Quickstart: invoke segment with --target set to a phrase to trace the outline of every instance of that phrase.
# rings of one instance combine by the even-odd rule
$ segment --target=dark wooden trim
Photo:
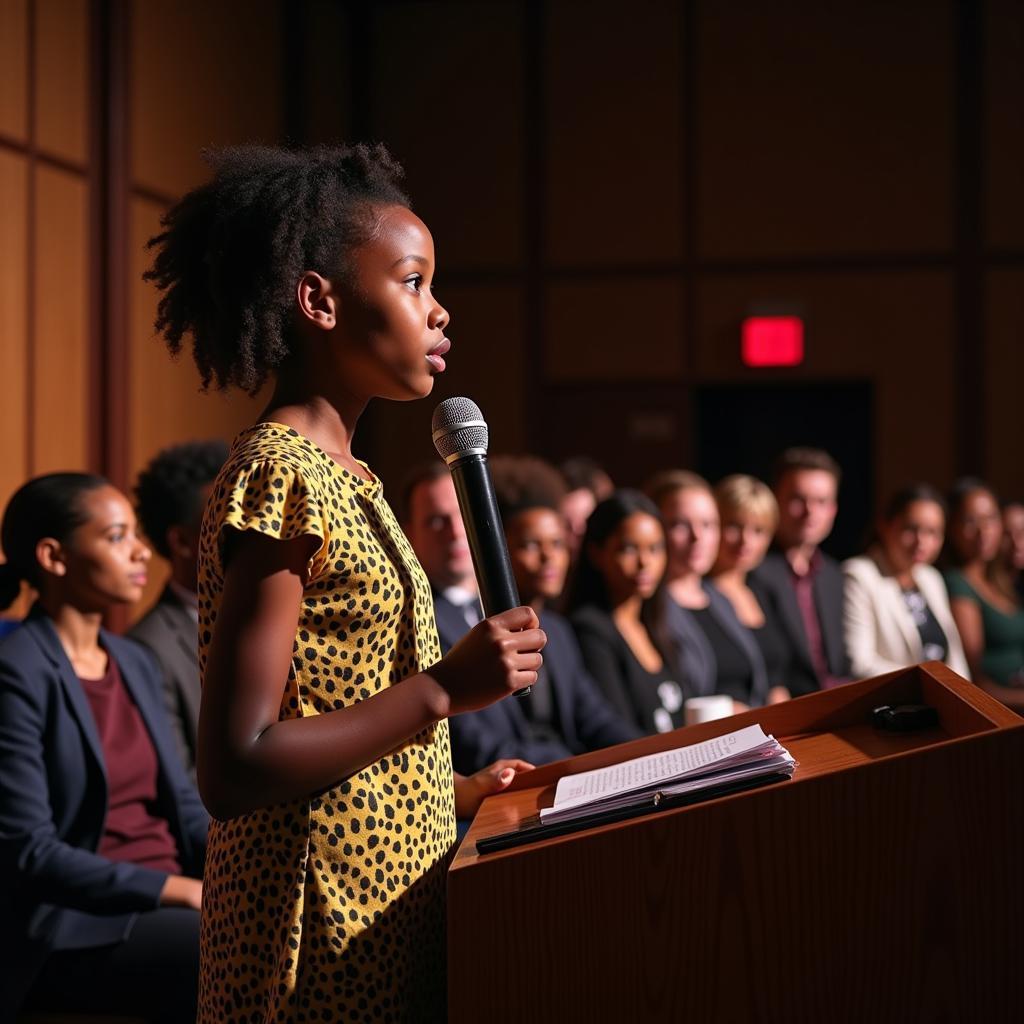
[[[372,6],[360,0],[343,0],[349,31],[349,69],[348,82],[350,119],[347,133],[350,141],[366,141],[375,139],[373,119],[372,84],[373,63],[375,55],[374,42],[375,38]]]
[[[30,477],[35,475],[35,427],[36,409],[35,394],[37,373],[36,360],[36,342],[37,328],[35,312],[36,288],[36,218],[37,198],[35,137],[36,133],[36,19],[35,0],[29,0],[27,7],[27,60],[26,64],[27,82],[27,131],[28,145],[25,153],[27,157],[26,234],[26,314],[25,318],[27,343],[25,355],[25,414],[24,435],[26,475]]]
[[[9,151],[27,156],[31,154],[35,159],[37,163],[72,174],[84,176],[88,174],[88,168],[86,164],[44,150],[37,147],[32,140],[22,141],[0,131],[0,149]],[[34,63],[34,53],[31,61]]]
[[[308,138],[307,108],[306,95],[309,85],[306,69],[306,40],[310,25],[308,0],[279,0],[281,23],[281,48],[283,72],[283,131],[285,144],[296,147],[304,145]]]
[[[546,139],[547,113],[547,86],[545,70],[546,44],[545,8],[542,0],[529,0],[522,9],[523,67],[523,209],[524,237],[523,306],[525,330],[522,386],[525,424],[524,439],[526,451],[544,453],[546,428],[544,413],[548,407],[544,363],[547,333],[546,320],[545,254],[546,184],[548,165]]]
[[[953,271],[957,262],[952,255],[908,253],[888,255],[865,255],[855,254],[749,260],[687,260],[616,264],[545,266],[543,273],[546,281],[571,281],[693,276],[698,278],[782,274],[869,273],[912,273],[926,271]],[[496,268],[445,267],[443,276],[445,285],[491,284],[527,279],[529,270],[516,265]],[[1006,250],[991,258],[991,262],[1006,265],[1024,264],[1024,254]]]
[[[129,486],[129,447],[128,442],[130,367],[128,316],[128,228],[129,34],[129,6],[127,0],[93,0],[91,7],[92,71],[91,165],[93,188],[92,218],[93,286],[93,360],[99,371],[94,375],[95,423],[94,460],[100,471],[123,490]]]
[[[686,0],[679,9],[680,25],[679,74],[680,108],[681,188],[680,203],[680,244],[684,270],[681,281],[682,319],[682,335],[679,340],[683,378],[681,419],[683,424],[679,458],[683,465],[693,465],[696,460],[696,431],[695,404],[693,397],[698,365],[698,293],[696,275],[698,247],[697,215],[700,210],[696,153],[698,132],[697,115],[697,19],[693,0]]]
[[[954,357],[955,466],[958,473],[985,476],[988,472],[986,406],[987,334],[986,330],[984,246],[986,155],[985,64],[985,9],[973,0],[956,0],[954,8],[955,26],[955,65],[954,238],[955,242]]]
[[[132,184],[128,190],[129,198],[140,198],[146,200],[168,207],[172,206],[176,202],[179,197],[174,196],[161,190],[151,188],[147,186],[136,184]]]

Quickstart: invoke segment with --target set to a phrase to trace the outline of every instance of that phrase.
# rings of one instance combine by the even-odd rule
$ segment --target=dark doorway
[[[872,454],[873,390],[870,381],[703,385],[696,389],[696,464],[699,472],[714,482],[731,473],[748,473],[770,482],[773,460],[785,448],[797,445],[819,447],[829,452],[842,465],[843,475],[839,498],[839,512],[832,535],[822,547],[836,558],[846,558],[861,551],[874,507]]]

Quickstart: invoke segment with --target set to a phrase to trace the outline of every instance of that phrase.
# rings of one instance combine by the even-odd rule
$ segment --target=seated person
[[[741,625],[729,600],[704,579],[715,562],[719,550],[720,528],[718,508],[708,483],[698,475],[687,471],[670,471],[657,475],[647,486],[661,514],[668,548],[666,588],[676,607],[671,620],[678,631],[680,647],[700,654],[703,667],[700,675],[690,674],[690,681],[697,695],[721,694],[732,697],[735,712],[766,703],[769,692],[768,676],[763,657],[752,634]]]
[[[954,621],[961,637],[972,680],[996,698],[1019,712],[1024,708],[1024,609],[1005,573],[1000,557],[1003,526],[998,503],[991,489],[980,481],[968,478],[958,481],[952,489],[949,503],[950,519],[945,558],[947,567],[945,577]]]
[[[587,520],[598,502],[610,496],[614,489],[611,478],[594,459],[584,456],[575,456],[562,462],[559,468],[564,482],[563,492],[559,502],[559,509],[565,518],[568,526],[571,557],[575,559],[585,532]]]
[[[500,758],[520,758],[536,765],[637,738],[642,733],[613,710],[585,669],[576,639],[567,621],[548,607],[562,592],[569,564],[567,526],[557,506],[562,486],[556,472],[543,461],[528,457],[497,457],[491,460],[491,468],[520,600],[536,609],[547,638],[542,669],[529,695],[504,699],[482,710],[449,719],[455,770],[468,775]]]
[[[202,518],[212,484],[228,455],[228,446],[220,440],[180,444],[159,453],[139,476],[135,489],[139,520],[152,546],[170,563],[171,577],[156,603],[128,634],[146,645],[157,659],[163,677],[166,704],[182,761],[194,781],[200,694],[200,678],[198,656],[198,543]]]
[[[767,615],[781,625],[788,647],[786,688],[794,697],[845,683],[851,679],[843,635],[842,608],[843,579],[839,566],[820,546],[831,533],[838,509],[837,500],[841,469],[828,453],[816,448],[788,448],[777,460],[774,471],[774,491],[780,513],[773,549],[751,576]]]
[[[943,660],[955,671],[969,678],[969,670],[941,576],[932,566],[942,547],[945,531],[945,504],[938,492],[924,483],[901,488],[890,500],[877,525],[877,540],[864,555],[844,562],[844,626],[846,646],[853,673],[859,678],[878,675],[927,660]]]
[[[135,518],[128,500],[102,477],[60,472],[33,479],[12,496],[2,520],[2,545],[8,561],[0,567],[0,606],[15,598],[23,580],[37,588],[39,599],[22,628],[0,642],[0,961],[0,987],[6,1012],[23,1007],[37,1011],[123,1014],[173,1024],[196,1019],[201,882],[208,818],[181,764],[166,718],[157,668],[146,649],[102,630],[101,619],[111,610],[140,600],[150,553],[136,534]]]
[[[589,519],[568,604],[570,616],[587,668],[617,713],[646,734],[670,731],[684,724],[684,700],[689,694],[681,668],[679,643],[669,624],[670,600],[663,584],[666,561],[665,537],[657,507],[640,492],[622,489],[598,504]]]
[[[405,481],[400,501],[401,524],[429,580],[434,599],[435,617],[442,654],[446,654],[483,616],[480,604],[472,557],[451,474],[443,462],[435,460],[415,468]]]
[[[1017,501],[1005,502],[1002,508],[1003,532],[1002,554],[1005,570],[1017,594],[1019,600],[1024,601],[1024,503]]]
[[[768,702],[773,703],[790,698],[786,683],[789,650],[781,624],[766,612],[769,603],[749,576],[764,560],[778,521],[778,505],[769,487],[757,478],[741,474],[727,477],[715,485],[714,494],[721,520],[719,551],[710,575],[711,586],[729,600],[740,623],[753,635],[763,659],[769,688]]]

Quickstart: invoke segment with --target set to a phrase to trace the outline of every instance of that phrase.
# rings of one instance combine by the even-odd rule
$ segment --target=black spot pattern
[[[448,727],[443,721],[337,786],[318,795],[212,824],[207,855],[201,935],[200,1022],[436,1021],[445,1019],[444,912],[446,858],[456,837]],[[325,713],[357,703],[434,663],[440,655],[429,585],[376,480],[367,483],[343,469],[312,442],[283,425],[262,423],[240,434],[215,485],[204,522],[200,553],[200,663],[203,671],[223,586],[221,553],[225,527],[256,530],[282,539],[312,534],[322,542],[311,563],[280,712],[281,719]]]

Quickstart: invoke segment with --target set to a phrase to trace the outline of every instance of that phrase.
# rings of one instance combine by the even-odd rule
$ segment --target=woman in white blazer
[[[955,671],[969,679],[969,671],[942,577],[932,564],[941,550],[945,529],[945,504],[939,493],[928,485],[916,484],[903,488],[890,500],[878,523],[877,541],[866,554],[844,562],[844,639],[854,675],[862,679],[928,660],[942,660]]]

